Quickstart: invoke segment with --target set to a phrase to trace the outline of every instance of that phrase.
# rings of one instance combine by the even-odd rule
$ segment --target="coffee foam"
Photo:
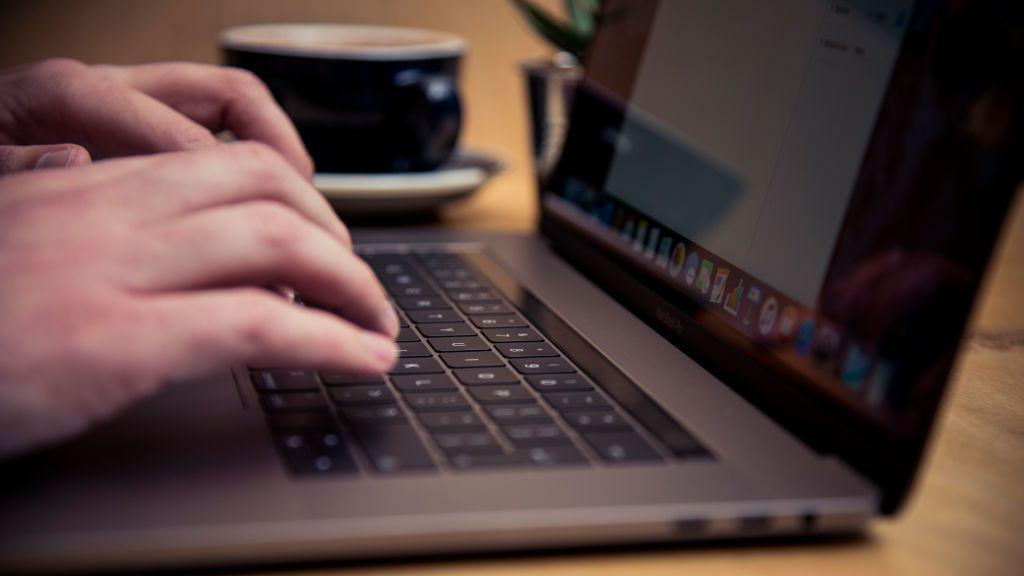
[[[220,43],[223,48],[262,53],[360,60],[405,60],[459,56],[465,52],[466,44],[464,39],[454,34],[422,29],[336,24],[262,24],[229,28],[221,33]]]

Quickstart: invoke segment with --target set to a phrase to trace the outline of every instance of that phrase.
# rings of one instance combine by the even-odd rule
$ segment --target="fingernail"
[[[66,167],[71,163],[73,150],[72,148],[64,148],[43,154],[37,161],[35,165],[35,169]]]
[[[397,348],[395,343],[389,338],[373,332],[363,332],[362,337],[365,348],[377,359],[382,363],[386,363],[390,367],[396,359],[397,353]]]
[[[397,314],[393,307],[389,303],[379,316],[379,322],[382,327],[384,327],[386,333],[392,337],[397,336],[400,328],[399,321]]]

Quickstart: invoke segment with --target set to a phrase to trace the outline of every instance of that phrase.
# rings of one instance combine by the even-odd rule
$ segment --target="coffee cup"
[[[461,107],[457,84],[460,61],[467,44],[461,37],[447,33],[420,29],[330,24],[262,24],[230,28],[221,33],[220,44],[226,64],[251,71],[266,83],[273,95],[296,126],[319,172],[403,172],[432,170],[444,163],[456,147],[461,121]]]

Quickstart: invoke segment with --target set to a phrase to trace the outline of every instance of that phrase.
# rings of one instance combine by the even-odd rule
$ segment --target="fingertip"
[[[389,369],[393,366],[397,359],[398,352],[397,347],[393,340],[378,333],[364,330],[361,334],[361,338],[363,346],[372,360],[372,363],[382,371]]]

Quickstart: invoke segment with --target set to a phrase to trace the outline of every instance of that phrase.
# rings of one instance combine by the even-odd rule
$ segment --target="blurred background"
[[[218,33],[232,25],[266,22],[324,22],[372,24],[429,28],[452,32],[467,38],[470,48],[463,62],[461,85],[464,96],[464,120],[460,145],[493,152],[504,161],[508,169],[471,199],[446,212],[446,222],[461,228],[524,230],[532,224],[537,210],[529,144],[529,126],[524,80],[518,65],[527,59],[550,56],[552,50],[530,31],[509,0],[205,0],[5,0],[0,6],[0,69],[60,55],[91,63],[129,64],[173,60],[219,63]],[[536,4],[561,14],[562,0],[541,0]]]

